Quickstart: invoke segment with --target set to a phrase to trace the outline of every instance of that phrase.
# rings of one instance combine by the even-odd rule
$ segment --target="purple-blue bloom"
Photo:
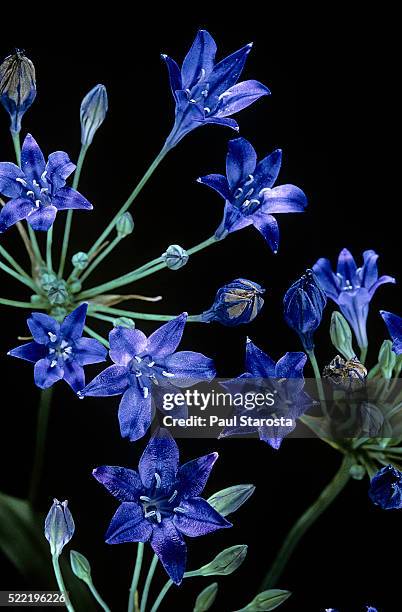
[[[111,522],[106,535],[106,543],[115,544],[130,542],[149,542],[173,582],[177,584],[181,583],[185,569],[187,548],[183,536],[198,537],[232,525],[205,500],[200,496],[206,484],[218,454],[212,453],[179,466],[179,453],[178,446],[167,430],[161,429],[149,442],[139,462],[138,472],[127,468],[111,466],[103,466],[93,470],[93,475],[113,495],[118,499],[121,503]]]
[[[2,209],[0,213],[0,234],[19,221],[25,219],[34,230],[47,231],[52,226],[58,210],[74,209],[91,210],[93,206],[80,193],[69,187],[65,186],[67,177],[74,171],[76,167],[70,160],[66,152],[58,151],[50,154],[46,164],[41,150],[32,136],[28,133],[23,144],[21,154],[21,168],[11,162],[0,162],[0,192],[7,197],[11,198]]]
[[[34,363],[34,379],[37,386],[42,389],[48,388],[58,381],[64,379],[76,393],[85,386],[85,375],[83,366],[105,361],[107,352],[105,348],[97,340],[82,337],[88,305],[83,303],[68,315],[61,324],[51,317],[43,313],[32,313],[27,323],[33,337],[33,341],[10,350],[8,355]]]
[[[392,313],[385,311],[379,311],[388,329],[390,335],[393,341],[392,350],[398,355],[402,354],[402,318]]]
[[[264,303],[263,296],[265,290],[258,284],[246,279],[239,278],[225,285],[218,290],[213,305],[206,311],[200,315],[200,321],[207,322],[215,321],[227,326],[234,326],[251,322],[259,313]]]
[[[119,410],[119,419],[121,435],[134,441],[142,437],[148,429],[152,420],[152,395],[176,391],[177,387],[186,387],[200,381],[208,381],[215,377],[215,369],[213,361],[200,353],[189,351],[176,351],[182,337],[188,313],[184,313],[159,328],[147,338],[141,330],[116,327],[109,334],[110,349],[109,354],[114,364],[99,374],[79,393],[79,397],[90,396],[107,396],[122,395]]]
[[[236,406],[233,416],[237,417],[237,426],[228,426],[221,432],[220,437],[226,437],[237,434],[250,434],[258,432],[260,439],[266,442],[274,449],[279,449],[284,437],[293,431],[296,425],[296,419],[302,415],[307,409],[313,405],[313,400],[305,393],[303,371],[307,358],[303,352],[289,352],[276,362],[272,359],[248,339],[246,346],[246,372],[235,379],[227,381],[222,385],[232,394],[241,396],[245,399],[254,395],[271,393],[274,397],[274,405],[256,405],[253,410],[247,409],[246,405]],[[278,419],[278,424],[263,424],[259,427],[240,425],[240,419],[241,415],[258,419]],[[292,421],[291,426],[286,420]]]
[[[283,213],[302,213],[307,205],[307,199],[302,190],[295,186],[289,184],[273,187],[281,167],[282,152],[278,149],[257,163],[256,153],[252,145],[244,138],[238,138],[229,142],[226,163],[226,177],[219,174],[212,174],[197,179],[201,183],[207,185],[217,191],[225,200],[224,217],[215,234],[216,238],[221,239],[230,233],[252,224],[261,233],[274,253],[278,252],[279,242],[279,229],[277,221],[273,215]]]
[[[363,251],[363,266],[358,269],[352,254],[347,249],[343,249],[339,254],[336,274],[332,270],[329,260],[321,257],[312,268],[326,294],[330,298],[339,306],[342,313],[351,325],[354,331],[360,348],[365,348],[368,344],[366,325],[370,301],[378,287],[385,283],[395,283],[395,279],[389,276],[378,277],[377,263],[378,255],[372,250]]]
[[[161,55],[167,65],[172,93],[176,104],[174,127],[165,144],[165,148],[169,149],[176,145],[186,134],[200,126],[207,124],[216,124],[230,127],[235,130],[239,129],[236,121],[228,117],[250,105],[262,96],[270,94],[269,89],[258,81],[250,80],[237,83],[245,64],[248,55],[252,47],[252,42],[215,64],[216,44],[211,35],[205,30],[200,30],[197,34],[193,43],[183,62],[181,70],[175,61],[166,55]]]
[[[393,509],[402,509],[402,473],[391,465],[388,465],[379,470],[376,475],[372,478],[369,491],[369,496],[373,503],[386,510]]]

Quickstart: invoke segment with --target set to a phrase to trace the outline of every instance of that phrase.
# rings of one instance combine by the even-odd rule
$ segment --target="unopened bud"
[[[378,361],[382,374],[386,379],[390,379],[392,376],[393,369],[396,364],[397,357],[392,348],[392,340],[385,340],[382,345],[379,352]]]
[[[336,311],[332,313],[330,328],[330,335],[332,343],[337,350],[342,354],[344,358],[348,360],[354,358],[355,354],[352,347],[352,332],[348,323],[341,313]]]
[[[67,500],[60,502],[56,499],[54,499],[53,504],[45,520],[45,536],[49,542],[52,556],[59,556],[61,553],[64,547],[72,538],[75,530],[74,520],[69,509]]]
[[[80,110],[81,132],[81,142],[85,147],[90,145],[96,132],[104,120],[108,109],[108,99],[106,89],[104,85],[98,84],[86,95],[82,101]]]
[[[78,270],[83,270],[87,267],[88,263],[88,258],[89,260],[87,253],[83,252],[76,252],[78,253],[74,254],[71,260],[73,266]]]
[[[24,114],[32,104],[36,96],[36,91],[35,68],[31,61],[26,57],[22,51],[17,49],[14,54],[8,56],[0,66],[0,100],[3,105],[9,114],[11,119],[11,131],[16,134],[20,132],[21,128],[21,120]]]
[[[166,251],[161,256],[169,269],[176,270],[184,266],[188,262],[189,256],[186,250],[179,245],[173,244],[168,247]]]
[[[134,223],[132,215],[128,212],[127,212],[120,216],[116,223],[116,230],[119,237],[123,238],[129,235],[133,232],[134,228]]]

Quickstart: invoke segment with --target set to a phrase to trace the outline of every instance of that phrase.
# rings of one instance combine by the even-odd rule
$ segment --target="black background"
[[[79,107],[82,97],[98,82],[106,84],[111,109],[89,152],[79,188],[94,205],[94,212],[75,214],[71,253],[88,248],[111,215],[118,209],[162,145],[173,121],[173,104],[160,51],[181,61],[199,26],[209,29],[216,39],[220,58],[253,39],[255,43],[243,76],[263,81],[273,93],[238,115],[242,136],[251,140],[260,157],[280,146],[285,153],[279,183],[291,182],[303,188],[310,202],[306,214],[280,216],[281,243],[278,256],[272,254],[258,233],[250,227],[192,257],[188,265],[178,272],[165,271],[138,282],[135,292],[163,296],[163,302],[143,306],[145,312],[197,313],[209,307],[218,286],[242,276],[266,286],[266,304],[257,322],[233,329],[188,324],[181,348],[201,351],[215,358],[220,376],[238,375],[242,370],[246,335],[276,359],[289,350],[300,350],[297,338],[282,320],[281,300],[287,287],[322,255],[334,260],[342,247],[350,248],[358,258],[365,248],[380,252],[379,271],[397,277],[399,248],[394,213],[396,205],[383,186],[391,183],[383,137],[393,129],[380,109],[381,98],[394,87],[383,73],[392,53],[379,43],[380,21],[368,25],[362,15],[352,24],[349,14],[296,15],[286,9],[280,17],[269,18],[250,6],[229,18],[207,17],[209,9],[179,25],[173,15],[133,19],[127,24],[103,26],[88,40],[86,26],[79,21],[69,30],[26,37],[20,33],[11,38],[9,48],[3,39],[0,52],[5,56],[13,46],[25,47],[37,68],[38,98],[23,120],[23,133],[32,132],[46,154],[61,148],[76,160],[80,148]],[[182,461],[217,449],[221,455],[208,485],[207,494],[234,483],[253,482],[258,486],[255,495],[234,517],[235,528],[189,542],[189,569],[209,560],[223,548],[236,543],[249,544],[248,559],[234,575],[219,579],[220,593],[214,609],[224,612],[245,605],[255,593],[287,530],[336,471],[341,457],[322,442],[311,440],[286,440],[278,453],[257,440],[186,440],[180,444]],[[77,400],[61,382],[55,390],[40,507],[47,510],[53,497],[68,498],[77,526],[73,546],[92,560],[94,581],[114,609],[124,609],[135,555],[135,545],[107,546],[102,537],[117,504],[90,476],[92,468],[103,463],[135,467],[146,440],[131,444],[120,438],[116,416],[117,398]],[[352,483],[312,529],[291,560],[278,585],[295,593],[281,610],[315,612],[331,606],[351,612],[370,602],[382,611],[398,610],[400,571],[391,554],[400,547],[400,514],[382,512],[369,504],[366,481]],[[136,230],[92,277],[91,286],[125,272],[160,254],[172,242],[188,248],[211,235],[220,221],[224,204],[220,197],[194,181],[200,175],[224,170],[227,140],[235,135],[225,128],[205,127],[187,136],[165,160],[132,208]],[[24,497],[28,486],[38,396],[29,365],[4,357],[6,351],[17,344],[16,336],[26,334],[25,311],[2,307],[1,370],[3,389],[0,489]],[[399,287],[381,286],[372,303],[369,319],[369,363],[374,361],[385,331],[378,309],[399,312]],[[198,592],[215,579],[185,581],[182,590],[172,589],[162,609],[189,610]],[[322,366],[334,356],[327,332],[332,307],[330,303],[316,338],[318,360]],[[0,159],[11,160],[13,151],[7,135],[8,117],[0,113]],[[2,557],[2,589],[41,586],[25,585]],[[28,300],[26,290],[2,274],[1,296]],[[3,241],[22,262],[24,257],[17,233],[10,230]],[[55,253],[60,244],[62,213],[55,229]],[[96,329],[106,335],[107,327],[94,322]],[[152,324],[139,325],[146,333],[155,328]],[[101,368],[88,367],[88,378]],[[130,307],[141,311],[142,303],[131,303]],[[154,584],[166,581],[161,571]]]

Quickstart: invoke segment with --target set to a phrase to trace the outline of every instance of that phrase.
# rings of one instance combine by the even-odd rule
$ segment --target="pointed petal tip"
[[[251,42],[246,45],[251,51],[252,46],[253,48],[254,42]]]

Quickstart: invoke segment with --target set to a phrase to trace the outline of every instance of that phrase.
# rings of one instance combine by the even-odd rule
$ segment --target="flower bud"
[[[262,296],[265,291],[260,285],[249,280],[240,278],[235,280],[219,289],[215,297],[215,300],[211,308],[200,315],[200,320],[205,322],[216,321],[227,326],[234,326],[252,321],[257,315],[261,309],[264,303]]]
[[[9,114],[11,119],[11,131],[15,134],[19,133],[21,129],[21,120],[24,114],[32,104],[36,96],[36,91],[35,68],[31,61],[26,57],[22,51],[17,49],[14,54],[7,57],[0,66],[0,100],[3,105]]]
[[[397,358],[395,354],[392,349],[392,340],[385,340],[382,345],[379,352],[378,358],[378,362],[380,366],[381,371],[384,378],[389,379],[392,377],[393,368],[395,367]]]
[[[80,579],[87,583],[91,583],[91,568],[89,562],[86,557],[77,551],[71,549],[70,554],[70,562],[73,573]]]
[[[38,303],[39,304],[43,303],[44,299],[43,297],[36,294],[32,295],[31,294],[30,301],[35,307]]]
[[[168,246],[166,251],[161,256],[169,269],[176,270],[184,266],[188,262],[189,258],[187,251],[180,246],[175,244]]]
[[[129,235],[133,232],[134,228],[134,223],[132,215],[128,212],[127,212],[120,216],[116,223],[116,230],[119,238],[123,238]]]
[[[88,266],[88,262],[89,258],[86,252],[76,252],[78,253],[74,254],[71,260],[73,266],[78,270],[83,270]]]
[[[261,612],[265,611],[274,610],[283,603],[291,596],[291,592],[286,590],[275,589],[271,589],[262,592],[256,595],[255,597],[246,607],[242,608],[242,612]],[[337,612],[334,609],[333,612]],[[327,610],[330,612],[330,609]]]
[[[402,473],[391,465],[389,465],[379,470],[371,481],[369,492],[369,496],[372,502],[383,509],[402,509]]]
[[[74,520],[68,507],[68,501],[60,502],[56,499],[54,499],[53,504],[45,520],[45,537],[49,542],[52,556],[59,556],[61,553],[64,547],[72,538],[75,530]]]
[[[359,464],[355,464],[350,467],[350,468],[349,472],[352,479],[357,480],[361,480],[365,477],[366,472],[365,468],[361,465]]]
[[[226,549],[221,552],[209,563],[194,572],[194,574],[203,576],[216,575],[229,575],[235,571],[243,562],[247,554],[248,549],[247,545],[236,545]]]
[[[58,278],[56,274],[46,272],[41,275],[40,280],[41,285],[45,291],[49,291],[52,286],[58,281]]]
[[[323,369],[323,378],[327,379],[340,389],[347,391],[354,391],[364,386],[367,375],[367,371],[363,364],[356,358],[346,361],[338,355]]]
[[[119,317],[114,320],[113,325],[115,327],[124,327],[130,329],[134,329],[135,327],[135,322],[131,319],[127,317]]]
[[[53,305],[60,305],[64,304],[69,300],[69,296],[66,283],[63,279],[55,282],[49,287],[48,292],[48,298],[49,302]]]
[[[77,279],[73,279],[69,284],[68,286],[70,291],[72,294],[76,294],[80,292],[82,288],[82,283]]]
[[[225,517],[239,509],[249,498],[255,492],[255,486],[250,484],[243,484],[239,485],[235,485],[219,491],[212,495],[207,501],[218,513]]]
[[[57,306],[51,309],[50,316],[51,316],[59,322],[62,322],[67,315],[68,311],[65,307]]]
[[[348,360],[354,358],[355,354],[352,347],[352,332],[346,320],[341,313],[334,311],[331,318],[330,331],[330,335],[332,343],[337,350],[342,354],[344,358]]]
[[[108,101],[106,89],[104,85],[98,84],[86,95],[82,101],[80,110],[81,132],[81,142],[85,147],[90,145],[96,132],[104,120],[108,109]]]
[[[203,589],[197,598],[194,607],[193,612],[205,612],[210,609],[214,602],[215,601],[218,589],[218,584],[215,582]]]

